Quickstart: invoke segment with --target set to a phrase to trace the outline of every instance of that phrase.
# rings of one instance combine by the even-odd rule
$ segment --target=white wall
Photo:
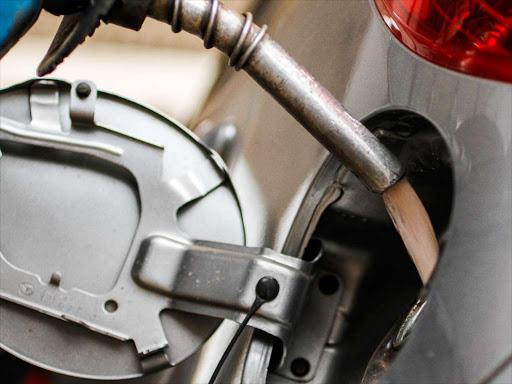
[[[186,123],[196,112],[206,98],[222,67],[221,54],[214,49],[204,50],[201,41],[185,32],[174,34],[168,25],[147,19],[141,31],[135,32],[112,25],[102,25],[92,38],[88,38],[51,76],[71,81],[79,79],[89,79],[94,81],[99,88],[136,100],[156,108]],[[59,18],[43,12],[37,23],[29,32],[0,62],[0,87],[2,88],[34,77],[37,65],[47,50],[60,22]],[[244,11],[254,4],[255,0],[232,0],[223,2],[228,6]]]

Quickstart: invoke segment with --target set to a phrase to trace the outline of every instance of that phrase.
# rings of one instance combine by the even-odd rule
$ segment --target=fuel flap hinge
[[[280,287],[278,297],[267,303],[251,318],[249,325],[287,341],[295,320],[299,316],[313,279],[314,264],[264,248],[254,248],[213,242],[197,241],[186,244],[174,239],[160,236],[155,236],[146,239],[141,246],[132,273],[133,277],[138,284],[147,289],[168,296],[171,300],[170,308],[178,310],[203,315],[233,320],[240,323],[254,302],[256,285],[264,277],[271,277],[277,280]]]

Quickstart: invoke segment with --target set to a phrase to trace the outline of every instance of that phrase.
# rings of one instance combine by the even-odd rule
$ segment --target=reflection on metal
[[[129,133],[117,128],[109,127],[108,125],[101,122],[95,122],[95,127],[101,129],[108,131],[113,134],[120,135],[133,140],[142,144],[144,144],[163,150],[165,146],[160,143],[154,142],[134,134]]]
[[[229,55],[229,65],[236,68],[239,66],[241,61],[240,58],[242,55],[242,49],[245,43],[251,29],[252,28],[253,16],[251,12],[244,13],[245,18],[244,23],[239,36],[232,50]]]
[[[260,42],[264,38],[267,29],[267,25],[263,25],[257,34],[252,40],[249,46],[246,46],[246,40],[248,35],[245,31],[248,25],[248,30],[250,31],[252,27],[252,15],[249,11],[244,14],[245,18],[245,21],[239,36],[233,50],[229,55],[230,59],[229,64],[233,67],[238,71],[243,68]],[[239,47],[238,52],[234,52],[238,45]],[[245,51],[241,50],[245,48]]]
[[[212,43],[214,28],[216,28],[217,17],[219,6],[219,0],[212,0],[211,3],[209,13],[208,20],[206,24],[206,28],[203,35],[204,45],[205,49],[209,49],[213,47],[213,41]]]
[[[361,384],[377,384],[392,364],[399,350],[414,327],[416,322],[425,306],[427,301],[425,296],[421,296],[416,302],[399,326],[393,327],[380,344],[375,351],[368,364]]]
[[[176,195],[180,196],[185,201],[193,201],[198,196],[205,196],[218,182],[219,175],[211,172],[211,160],[209,159],[198,163],[191,169],[181,171],[167,181],[168,186]]]
[[[423,297],[418,300],[412,308],[407,315],[405,319],[399,328],[397,333],[392,342],[393,348],[398,349],[401,347],[411,332],[417,320],[424,308],[427,302],[426,298]]]
[[[271,346],[273,341],[270,336],[262,332],[254,336],[251,341],[248,349],[241,381],[242,384],[263,384],[267,382],[267,371],[271,360],[272,350]]]
[[[61,135],[41,133],[27,128],[24,125],[4,117],[0,117],[0,129],[6,136],[10,136],[17,139],[21,142],[32,144],[46,143],[48,145],[55,145],[59,147],[66,147],[70,150],[76,150],[85,149],[91,151],[100,151],[104,153],[117,156],[121,156],[123,153],[123,149],[115,146],[104,143],[74,139],[65,135]],[[33,128],[34,124],[31,124],[31,128]]]
[[[61,133],[61,126],[59,122],[59,118],[60,114],[59,109],[59,95],[58,90],[54,82],[43,80],[34,83],[30,89],[30,97],[29,99],[31,115],[31,129],[55,133]]]

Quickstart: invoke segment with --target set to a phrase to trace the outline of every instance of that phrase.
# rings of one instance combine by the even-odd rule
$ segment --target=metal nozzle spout
[[[298,64],[275,42],[266,33],[266,26],[260,28],[252,23],[252,16],[249,12],[241,15],[223,7],[218,0],[125,0],[118,2],[111,0],[96,0],[81,12],[65,17],[49,50],[38,69],[39,76],[49,73],[89,35],[93,32],[102,20],[135,29],[140,28],[145,17],[149,16],[171,25],[174,32],[185,30],[203,39],[205,48],[216,47],[230,57],[229,63],[237,70],[243,69],[268,92],[323,145],[357,175],[370,190],[381,193],[393,185],[401,178],[403,171],[400,163],[359,121],[351,116],[338,101],[303,68]]]
[[[248,13],[242,15],[225,8],[216,0],[155,0],[150,8],[149,15],[161,21],[171,24],[175,33],[184,30],[198,36],[205,41],[205,47],[215,46],[230,57],[230,64],[237,69],[243,69],[266,90],[301,124],[323,145],[349,168],[372,191],[382,193],[397,182],[403,175],[402,166],[393,154],[359,121],[351,116],[338,101],[303,68],[297,63],[275,42],[266,35],[266,26],[260,28],[252,23],[252,16]]]
[[[268,38],[262,42],[259,50],[255,51],[253,57],[244,68],[260,85],[264,88],[300,123],[325,147],[354,173],[372,191],[381,193],[399,181],[403,174],[402,166],[396,157],[358,120],[352,117],[335,97],[321,85],[303,68],[296,63],[278,44]]]

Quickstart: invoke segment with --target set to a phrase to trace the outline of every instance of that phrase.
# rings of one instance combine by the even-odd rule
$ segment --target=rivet
[[[80,99],[84,99],[88,97],[91,94],[92,90],[89,84],[85,82],[81,82],[76,86],[76,90],[75,90],[77,95]]]

